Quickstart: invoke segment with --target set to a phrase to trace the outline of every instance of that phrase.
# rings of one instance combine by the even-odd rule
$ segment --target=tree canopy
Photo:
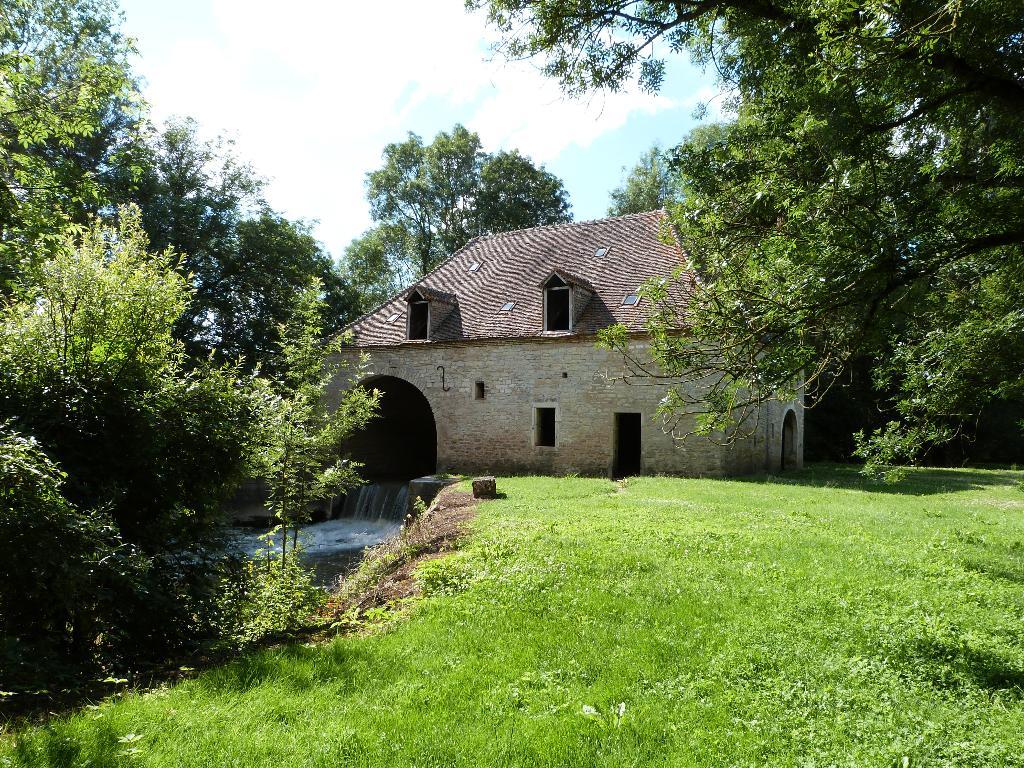
[[[330,310],[325,316],[325,332],[336,330],[351,318],[358,299],[304,221],[291,221],[272,210],[263,197],[263,180],[235,154],[231,141],[201,139],[195,121],[177,118],[159,129],[151,126],[128,62],[134,50],[120,32],[117,5],[109,0],[16,0],[0,9],[0,296],[12,296],[36,280],[33,270],[61,247],[68,232],[81,233],[93,214],[111,215],[118,205],[135,204],[141,209],[143,226],[157,251],[173,246],[181,257],[179,267],[193,282],[190,304],[176,324],[176,334],[198,360],[213,353],[224,359],[240,358],[247,367],[270,365],[291,295],[318,279]]]
[[[915,459],[929,446],[948,439],[994,398],[1019,395],[1024,387],[1024,120],[1024,16],[1015,0],[987,0],[978,3],[784,0],[663,3],[555,0],[473,0],[472,6],[486,6],[512,54],[541,56],[545,70],[572,92],[621,87],[635,77],[651,91],[663,86],[665,68],[655,51],[688,52],[697,61],[715,67],[736,119],[720,142],[686,142],[673,153],[685,186],[672,218],[701,278],[685,311],[687,335],[662,333],[682,316],[662,287],[650,286],[648,296],[662,307],[655,325],[655,360],[669,373],[716,382],[709,409],[688,400],[683,387],[667,400],[667,410],[704,409],[703,430],[718,429],[757,410],[745,407],[791,389],[802,378],[812,390],[857,354],[873,358],[876,383],[893,391],[889,423],[862,440],[861,454],[874,463],[890,465]]]
[[[375,226],[347,248],[346,263],[367,307],[391,294],[391,290],[422,274],[467,243],[474,236],[572,220],[568,195],[559,179],[517,152],[484,153],[479,136],[458,124],[449,133],[441,132],[428,144],[413,133],[404,141],[387,145],[383,153],[384,166],[366,175],[367,194]]]
[[[85,225],[88,215],[110,201],[100,177],[112,164],[125,161],[122,128],[138,123],[137,94],[127,61],[132,49],[116,28],[116,6],[106,0],[14,0],[0,9],[0,295],[9,294],[50,248],[58,248],[65,228]]]
[[[674,173],[670,166],[670,159],[659,145],[654,145],[644,153],[634,167],[626,174],[623,184],[610,192],[611,204],[608,210],[609,216],[615,216],[649,211],[663,208],[674,198],[675,186]]]
[[[304,221],[291,221],[272,210],[263,198],[264,181],[234,151],[232,142],[223,139],[203,140],[193,120],[178,120],[146,135],[141,152],[140,175],[118,193],[141,207],[143,224],[156,249],[173,248],[182,255],[180,269],[190,277],[194,289],[190,303],[176,325],[176,333],[192,356],[202,359],[213,353],[223,360],[241,359],[246,366],[273,366],[279,341],[278,329],[290,313],[294,294],[303,291],[311,280],[318,280],[330,312],[324,316],[324,333],[339,329],[351,318],[357,299]]]

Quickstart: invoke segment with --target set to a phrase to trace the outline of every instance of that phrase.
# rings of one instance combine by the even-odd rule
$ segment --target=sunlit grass
[[[1024,473],[938,470],[916,472],[896,488],[867,484],[850,468],[820,467],[780,480],[721,481],[644,478],[621,484],[595,479],[519,478],[498,480],[507,498],[482,505],[473,537],[460,553],[430,566],[423,578],[430,595],[383,631],[315,647],[300,645],[254,654],[175,688],[124,698],[5,742],[0,759],[16,765],[164,766],[519,765],[902,765],[1024,765],[1024,494],[1017,486]]]

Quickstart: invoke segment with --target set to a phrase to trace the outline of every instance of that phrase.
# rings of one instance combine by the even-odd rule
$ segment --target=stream
[[[408,510],[408,481],[384,481],[365,485],[350,491],[333,519],[301,526],[299,533],[299,541],[303,548],[303,560],[313,568],[316,582],[323,587],[331,587],[358,564],[366,548],[377,544],[398,533]],[[249,528],[238,528],[235,541],[239,551],[251,555],[263,549],[264,543],[261,538],[266,530]],[[279,537],[274,550],[280,551]]]

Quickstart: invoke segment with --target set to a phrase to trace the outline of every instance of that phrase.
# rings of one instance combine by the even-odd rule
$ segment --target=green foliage
[[[541,225],[571,221],[569,198],[560,179],[515,151],[501,151],[485,156],[480,168],[479,186],[476,201],[477,229],[479,234],[489,234],[515,230]]]
[[[502,478],[507,498],[483,503],[459,560],[476,559],[472,581],[458,591],[426,598],[384,631],[354,634],[316,645],[299,643],[252,653],[172,688],[129,696],[10,738],[0,749],[16,766],[123,764],[121,739],[136,733],[139,764],[197,766],[216,764],[302,766],[316,765],[593,766],[1019,766],[1024,748],[1024,641],[1020,629],[1020,583],[1024,576],[1024,498],[1014,486],[1022,472],[909,470],[906,484],[888,487],[860,477],[853,467],[817,467],[788,477],[735,480],[632,478],[624,488],[602,479]]]
[[[15,0],[5,3],[0,18],[0,296],[10,293],[47,254],[60,247],[64,230],[85,224],[88,213],[110,201],[100,179],[109,166],[126,162],[121,132],[138,121],[138,97],[126,62],[133,49],[115,28],[116,6],[106,0]]]
[[[380,224],[368,230],[348,245],[343,258],[344,272],[358,294],[360,311],[367,312],[374,309],[414,280],[418,274],[408,256],[410,252],[409,234],[402,226],[394,224]]]
[[[376,226],[351,245],[347,251],[349,267],[355,270],[360,287],[370,296],[363,305],[370,307],[395,284],[421,275],[466,244],[474,236],[571,220],[568,197],[559,179],[516,152],[484,153],[478,135],[457,124],[450,133],[440,132],[429,145],[413,133],[404,142],[389,144],[383,152],[383,167],[367,175],[367,194]]]
[[[456,594],[467,589],[477,575],[481,564],[478,559],[463,553],[458,553],[444,557],[430,560],[417,567],[415,575],[416,579],[426,596]]]
[[[301,550],[295,550],[290,558],[265,555],[255,557],[243,564],[239,570],[226,577],[222,584],[219,636],[233,648],[244,648],[271,637],[286,635],[308,627],[326,602],[326,593],[313,582],[312,575],[297,556]]]
[[[0,689],[14,694],[35,689],[45,680],[51,684],[72,679],[77,667],[98,665],[110,643],[95,643],[94,639],[116,631],[124,619],[118,597],[141,578],[145,564],[133,546],[121,540],[114,522],[101,510],[81,512],[60,493],[66,477],[35,441],[0,426],[0,537],[7,551],[0,565]]]
[[[609,216],[617,216],[661,209],[674,199],[676,182],[666,154],[659,146],[655,145],[650,148],[627,174],[621,187],[615,189],[610,193],[611,201],[608,211]]]
[[[273,368],[280,339],[277,331],[290,312],[294,294],[303,290],[311,280],[319,280],[329,312],[323,314],[322,334],[338,330],[351,318],[357,298],[304,222],[289,220],[271,210],[262,197],[264,181],[235,154],[231,140],[202,140],[194,120],[170,122],[163,131],[140,138],[143,156],[140,179],[129,179],[117,194],[140,205],[144,227],[157,251],[172,247],[181,257],[179,272],[189,276],[194,289],[189,304],[177,322],[175,333],[191,356],[201,360],[213,353],[220,361],[241,361],[245,368]]]
[[[265,441],[261,447],[261,475],[266,478],[270,490],[269,505],[277,520],[281,543],[280,557],[286,559],[290,533],[308,519],[312,503],[333,497],[359,484],[358,465],[344,456],[343,442],[373,417],[378,403],[378,392],[359,387],[342,390],[338,402],[329,402],[330,389],[344,369],[340,354],[346,340],[340,335],[324,341],[321,337],[324,306],[319,285],[314,283],[297,295],[287,322],[282,327],[279,372],[270,385],[272,390],[264,408],[265,422],[264,429]]]
[[[737,119],[718,142],[684,142],[674,153],[674,165],[686,182],[672,218],[702,280],[691,287],[681,276],[674,291],[649,290],[663,305],[655,326],[679,322],[685,304],[687,335],[658,334],[654,359],[693,382],[711,380],[721,391],[737,385],[746,395],[741,405],[755,405],[802,379],[813,389],[858,356],[876,360],[876,380],[895,391],[890,407],[892,425],[867,440],[861,453],[877,462],[915,460],[933,443],[951,438],[990,401],[1020,396],[1024,281],[1024,102],[1024,50],[1020,45],[1024,20],[1015,1],[884,3],[879,0],[764,3],[645,3],[491,0],[485,4],[513,54],[543,56],[546,70],[572,91],[621,86],[635,75],[648,89],[660,88],[664,68],[652,50],[687,51],[700,62],[714,62]]]
[[[10,563],[21,575],[36,574],[40,580],[37,596],[48,590],[60,590],[69,573],[82,580],[74,594],[84,616],[94,614],[73,627],[82,662],[100,655],[104,664],[154,657],[209,636],[208,616],[214,605],[224,502],[242,476],[250,471],[259,433],[259,399],[232,368],[188,365],[180,343],[173,338],[173,326],[190,296],[184,279],[176,272],[173,253],[151,254],[136,210],[123,209],[116,229],[94,222],[79,239],[68,236],[54,255],[39,266],[39,281],[25,300],[11,302],[0,309],[0,417],[8,428],[38,441],[38,447],[67,475],[59,492],[65,501],[53,510],[68,526],[86,520],[103,538],[81,546],[79,555],[69,539],[68,565],[40,571],[29,556]],[[139,558],[132,581],[106,584],[103,569]],[[32,515],[32,507],[12,506],[10,514]],[[42,625],[26,625],[26,643],[40,639],[30,635]],[[114,554],[97,555],[103,545]],[[111,612],[101,606],[116,603]]]

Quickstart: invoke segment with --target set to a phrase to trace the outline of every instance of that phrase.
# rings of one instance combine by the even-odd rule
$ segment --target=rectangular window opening
[[[429,303],[426,301],[414,301],[409,303],[409,315],[408,338],[411,340],[424,340],[428,338],[428,329]]]
[[[480,400],[485,399],[486,392],[485,391],[485,383],[482,381],[475,381],[475,399]]]
[[[566,287],[546,288],[546,304],[545,331],[565,331],[570,330],[570,289]]]
[[[555,447],[556,443],[556,409],[553,407],[539,407],[535,409],[535,446]]]

